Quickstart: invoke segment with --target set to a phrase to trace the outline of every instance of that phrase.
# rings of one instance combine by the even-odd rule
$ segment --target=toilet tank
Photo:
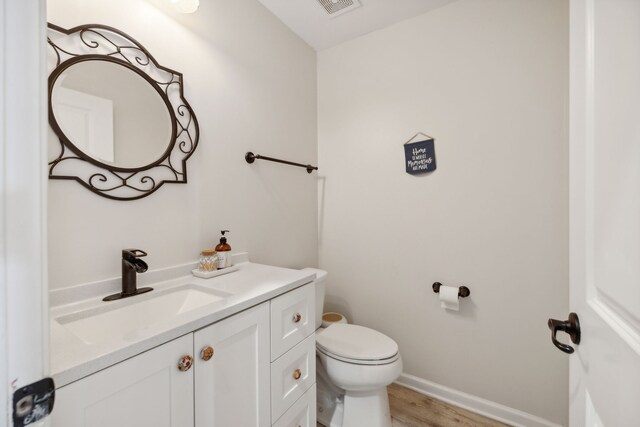
[[[317,274],[314,281],[315,291],[315,329],[318,329],[322,324],[322,318],[324,303],[326,288],[326,280],[327,272],[323,270],[312,268],[306,268],[302,270],[304,271]]]

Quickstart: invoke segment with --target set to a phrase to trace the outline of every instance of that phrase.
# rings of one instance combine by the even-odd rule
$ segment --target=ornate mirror
[[[197,147],[199,133],[197,119],[183,95],[182,74],[162,66],[135,40],[118,30],[103,25],[84,25],[68,30],[49,24],[48,36],[49,50],[49,121],[60,142],[60,150],[49,163],[49,179],[74,179],[98,195],[117,200],[133,200],[148,196],[166,183],[187,183],[186,161]]]

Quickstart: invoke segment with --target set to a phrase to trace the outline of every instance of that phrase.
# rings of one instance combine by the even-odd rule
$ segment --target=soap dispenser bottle
[[[222,237],[220,238],[220,242],[215,248],[217,255],[217,265],[218,269],[226,268],[231,266],[231,246],[227,243],[227,239],[224,234],[229,232],[229,230],[221,230]]]

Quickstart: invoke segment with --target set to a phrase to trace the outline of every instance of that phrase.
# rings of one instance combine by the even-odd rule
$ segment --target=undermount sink
[[[162,328],[163,325],[174,326],[176,317],[206,305],[228,298],[232,294],[191,284],[187,284],[172,289],[157,291],[119,301],[115,303],[108,303],[97,309],[87,310],[59,317],[54,319],[66,329],[86,343],[91,344],[110,342],[117,340],[132,341],[146,333],[150,329]]]

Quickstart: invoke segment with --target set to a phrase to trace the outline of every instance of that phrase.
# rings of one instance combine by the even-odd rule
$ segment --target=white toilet
[[[381,333],[367,327],[336,322],[325,328],[321,327],[327,275],[326,271],[314,269],[304,269],[315,273],[316,305],[317,411],[318,422],[328,427],[392,427],[386,386],[392,383],[402,372],[402,363],[397,344],[392,339]]]

